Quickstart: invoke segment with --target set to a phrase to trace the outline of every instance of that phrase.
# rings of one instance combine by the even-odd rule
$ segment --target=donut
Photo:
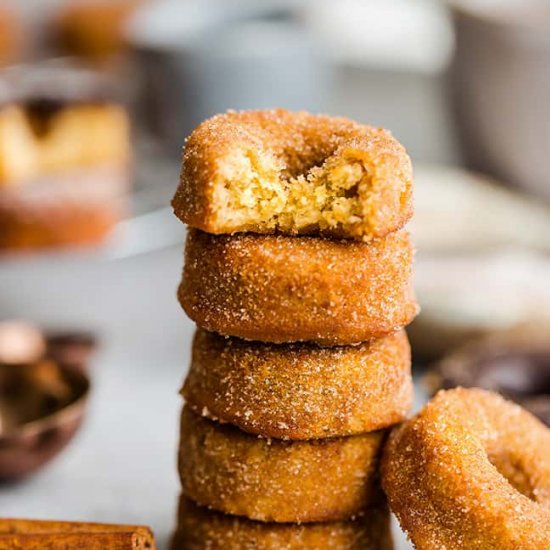
[[[188,405],[197,413],[232,424],[247,432],[280,439],[303,440],[357,434],[386,428],[403,420],[412,405],[412,380],[410,370],[410,349],[406,335],[403,331],[357,346],[324,348],[308,344],[275,345],[227,338],[198,329],[194,339],[191,365],[182,393]]]
[[[367,507],[378,502],[381,498],[376,474],[379,454],[385,434],[381,431],[349,437],[306,441],[286,441],[262,438],[248,434],[228,424],[220,424],[200,416],[185,407],[182,415],[179,460],[179,469],[183,494],[200,504],[216,510],[257,520],[272,522],[312,522],[348,519],[364,513]]]
[[[550,426],[550,327],[542,325],[529,325],[487,336],[470,342],[457,349],[432,367],[425,381],[434,394],[438,389],[449,389],[457,386],[470,387],[478,387],[497,392],[519,404]]]
[[[550,430],[519,406],[485,390],[458,388],[441,392],[415,417],[402,425],[392,433],[384,450],[381,468],[382,483],[392,510],[418,550],[481,548],[496,548],[506,550],[550,548]]]
[[[187,498],[182,496],[179,503],[178,526],[171,546],[171,550],[241,550],[245,549],[268,550],[318,550],[324,548],[334,550],[393,550],[388,509],[382,504],[370,510],[368,516],[352,521],[342,521],[308,524],[280,524],[256,522],[245,518],[227,515],[200,507]]]
[[[110,0],[106,1],[90,0],[81,0],[77,2],[65,2],[55,19],[53,27],[56,45],[62,54],[80,57],[95,63],[107,62],[115,56],[124,52],[127,48],[127,42],[124,36],[124,28],[129,19],[145,0]]]
[[[310,341],[325,345],[343,345],[359,343],[391,333],[408,324],[415,316],[417,307],[411,287],[411,277],[413,253],[408,233],[402,231],[369,243],[308,237],[293,237],[266,235],[212,235],[190,228],[187,238],[183,278],[178,291],[179,300],[189,317],[204,329],[224,335],[275,343]]]
[[[242,232],[326,235],[365,240],[384,236],[403,227],[412,215],[412,171],[411,162],[404,148],[388,131],[359,124],[347,119],[279,109],[268,111],[229,112],[210,118],[198,126],[187,140],[183,157],[180,184],[172,203],[176,215],[190,226],[215,234]]]
[[[3,2],[0,6],[0,67],[4,67],[16,60],[21,53],[22,45],[22,31],[20,19],[11,6]]]

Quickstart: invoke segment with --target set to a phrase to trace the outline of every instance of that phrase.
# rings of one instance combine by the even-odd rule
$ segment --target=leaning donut
[[[362,125],[347,119],[280,110],[269,111],[230,112],[211,118],[197,127],[188,140],[184,152],[180,185],[173,200],[175,215],[191,226],[214,234],[242,232],[297,234],[318,234],[367,240],[376,237],[382,237],[404,226],[412,214],[412,171],[410,159],[402,146],[385,130]]]
[[[348,519],[367,512],[367,507],[380,501],[381,497],[376,475],[380,450],[384,439],[383,431],[349,437],[308,441],[286,441],[265,439],[245,433],[230,425],[217,423],[197,415],[186,407],[182,413],[179,467],[183,493],[196,502],[216,510],[257,520],[273,522],[316,522]]]
[[[227,515],[198,506],[189,499],[181,497],[178,516],[178,527],[171,546],[171,550],[240,550],[246,549],[269,550],[317,550],[321,549],[340,550],[393,550],[390,528],[389,513],[386,506],[382,504],[370,510],[367,516],[355,520],[306,524],[279,524],[259,522],[240,517]]]
[[[204,329],[224,335],[275,343],[310,341],[327,345],[342,345],[358,343],[386,335],[408,324],[418,310],[411,289],[411,277],[413,253],[408,233],[402,231],[368,243],[307,237],[290,237],[263,235],[218,236],[191,229],[188,234],[183,278],[178,294],[180,302],[191,319]]]
[[[188,405],[200,414],[232,424],[247,432],[282,439],[301,440],[358,434],[381,429],[400,422],[404,419],[412,403],[412,380],[410,370],[410,348],[404,331],[360,345],[325,348],[310,344],[275,345],[227,338],[198,329],[194,339],[191,366],[183,390],[183,395]]]
[[[550,548],[550,430],[519,406],[506,401],[498,395],[483,390],[460,388],[441,392],[415,417],[393,432],[385,449],[382,464],[382,482],[392,510],[418,550],[444,548],[449,550],[487,548],[506,550]]]

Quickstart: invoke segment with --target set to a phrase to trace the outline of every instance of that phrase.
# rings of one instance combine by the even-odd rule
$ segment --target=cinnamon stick
[[[150,529],[143,526],[120,525],[89,523],[14,519],[0,519],[0,550],[64,550],[85,548],[89,550],[155,550],[154,538]]]

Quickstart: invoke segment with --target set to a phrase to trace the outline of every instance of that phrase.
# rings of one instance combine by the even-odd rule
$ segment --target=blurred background
[[[169,203],[178,181],[181,146],[192,128],[203,119],[224,110],[283,107],[340,115],[390,129],[412,154],[416,175],[416,216],[410,227],[417,249],[415,284],[422,311],[409,330],[413,347],[419,404],[437,387],[473,384],[500,390],[550,421],[550,129],[550,2],[544,0],[67,0],[0,1],[0,322],[0,392],[0,479],[0,515],[152,524],[162,547],[173,525],[178,487],[175,464],[180,386],[186,371],[193,328],[176,301],[175,291],[181,272],[184,228],[172,215]],[[12,404],[13,385],[6,383],[14,364],[34,365],[37,371],[23,385],[26,402]],[[54,446],[35,440],[39,431],[56,434]],[[67,418],[66,407],[77,403],[80,413]],[[45,396],[49,398],[30,412],[27,404]],[[78,431],[67,450],[49,462]]]

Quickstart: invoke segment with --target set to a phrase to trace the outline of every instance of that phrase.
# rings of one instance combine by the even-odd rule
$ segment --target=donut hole
[[[513,453],[500,450],[491,452],[488,455],[489,460],[498,471],[509,483],[512,487],[523,495],[536,502],[536,492],[530,476],[523,466],[521,459]]]
[[[320,230],[334,230],[340,228],[347,232],[359,224],[365,224],[362,196],[372,187],[372,179],[363,163],[349,154],[343,155],[337,151],[323,160],[314,155],[308,159],[282,158],[272,155],[259,156],[255,151],[249,151],[225,160],[217,190],[217,214],[219,223],[235,227],[260,225],[269,229],[297,233],[316,228]]]

